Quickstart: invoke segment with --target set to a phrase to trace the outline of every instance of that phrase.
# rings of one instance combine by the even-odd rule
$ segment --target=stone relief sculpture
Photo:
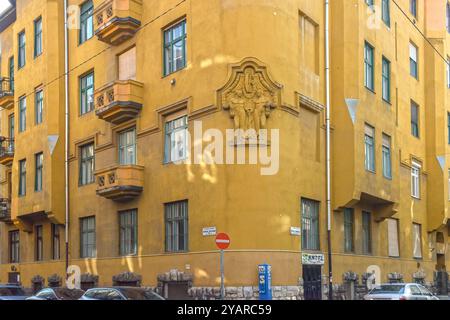
[[[219,91],[218,104],[225,110],[229,111],[230,116],[233,120],[235,130],[243,130],[248,138],[249,130],[255,132],[258,137],[261,129],[267,129],[267,120],[270,116],[273,110],[279,106],[281,102],[281,85],[274,82],[269,77],[265,66],[263,66],[255,59],[247,58],[240,63],[232,67],[232,74],[228,83]]]

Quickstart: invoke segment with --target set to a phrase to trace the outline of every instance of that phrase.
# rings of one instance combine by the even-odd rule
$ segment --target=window
[[[80,78],[80,115],[83,115],[90,112],[94,110],[94,104],[93,100],[94,96],[94,73],[92,72]]]
[[[26,161],[25,159],[19,161],[19,196],[25,196],[26,194]]]
[[[80,218],[80,258],[92,258],[96,257],[96,232],[95,227],[96,229],[95,217],[89,217],[85,218]]]
[[[186,21],[183,21],[170,28],[164,31],[164,76],[174,72],[178,71],[186,66]]]
[[[119,80],[136,80],[136,47],[134,47],[119,55],[118,59],[119,63]]]
[[[447,84],[447,88],[450,88],[450,57],[447,56],[446,65],[446,72]]]
[[[119,134],[119,161],[120,165],[136,165],[136,131],[134,127],[133,129],[123,132]]]
[[[382,157],[383,171],[383,176],[386,178],[391,179],[392,177],[392,173],[391,162],[392,164],[391,157],[391,137],[383,133]]]
[[[375,129],[369,125],[365,124],[365,166],[366,170],[373,172],[375,172],[375,138],[374,140],[375,134]]]
[[[447,32],[449,32],[450,34],[450,3],[448,2],[447,1],[446,10],[446,24]]]
[[[370,44],[366,42],[365,45],[364,57],[365,67],[365,85],[369,90],[374,91],[374,49]]]
[[[362,239],[363,243],[362,244],[362,248],[363,254],[367,255],[372,253],[372,247],[371,240],[372,242],[371,225],[371,221],[372,217],[371,213],[363,211],[362,214]]]
[[[43,153],[39,153],[35,155],[35,191],[38,192],[42,191],[43,187]]]
[[[20,261],[20,247],[19,230],[14,230],[16,231],[10,231],[9,234],[9,262],[12,263],[19,263]]]
[[[410,43],[410,73],[414,78],[418,79],[418,48],[412,43]]]
[[[390,103],[391,99],[391,90],[390,86],[391,80],[391,70],[390,61],[384,57],[383,56],[382,63],[382,96],[383,100],[389,103]]]
[[[80,147],[80,157],[81,155],[80,162],[79,183],[81,186],[90,184],[95,182],[94,181],[95,160],[94,151],[94,145],[95,144],[91,143]]]
[[[388,227],[388,253],[390,257],[398,257],[400,256],[399,249],[399,239],[398,235],[399,231],[398,220],[396,219],[387,219]]]
[[[59,226],[56,224],[51,224],[51,228],[52,248],[52,259],[55,260],[59,260],[60,258],[60,237]]]
[[[26,60],[26,46],[25,31],[22,31],[18,36],[18,67],[19,69],[25,66]]]
[[[305,199],[301,199],[302,213],[302,249],[307,250],[320,250],[319,225],[319,208],[320,204],[316,201]]]
[[[448,169],[448,190],[449,196],[448,194],[449,198],[449,202],[450,200],[450,169]],[[449,236],[450,238],[450,234],[449,232]],[[450,226],[449,227],[450,229]]]
[[[411,101],[411,133],[414,137],[419,138],[420,136],[419,116],[419,106],[413,101]]]
[[[346,253],[349,253],[354,252],[354,210],[350,208],[345,208],[344,211],[344,248]]]
[[[137,210],[132,210],[119,213],[119,226],[120,246],[119,250],[121,256],[132,255],[137,254]]]
[[[423,257],[422,254],[422,240],[421,229],[421,225],[416,223],[413,223],[413,228],[412,232],[413,238],[413,258],[420,259]]]
[[[319,34],[319,25],[307,15],[301,12],[299,15],[299,41],[300,45],[299,49],[301,65],[302,70],[306,69],[309,73],[317,75],[320,73],[320,66],[319,43],[320,39]]]
[[[165,204],[165,211],[166,241],[166,252],[177,252],[188,251],[188,201],[183,201],[179,202]]]
[[[187,155],[187,135],[188,129],[187,116],[181,116],[181,117],[171,120],[166,119],[165,130],[165,149],[164,162],[167,163],[174,162],[186,159]]]
[[[374,4],[374,0],[365,0],[365,3],[369,6],[373,6]]]
[[[9,70],[10,88],[13,93],[14,91],[14,57],[10,57],[9,62]]]
[[[81,44],[92,38],[94,34],[93,15],[93,2],[90,0],[83,3],[80,8],[80,30],[79,43]]]
[[[382,8],[382,19],[385,24],[389,27],[390,25],[390,1],[388,0],[382,0],[382,4],[381,2]]]
[[[42,19],[40,16],[34,23],[34,56],[37,57],[42,54],[43,49],[42,44]]]
[[[43,121],[43,104],[44,100],[43,91],[41,88],[40,90],[36,91],[35,96],[35,124],[38,125],[42,123]]]
[[[26,129],[26,97],[21,97],[19,100],[19,132],[24,132]]]
[[[15,136],[15,119],[14,114],[11,114],[8,119],[9,119],[8,129],[9,131],[9,138],[13,140],[14,140]]]
[[[42,261],[43,259],[43,227],[41,226],[36,226],[35,229],[35,260],[38,261]]]
[[[412,162],[411,173],[411,193],[412,197],[419,199],[420,199],[420,182],[421,166],[420,164],[414,161]]]
[[[413,16],[417,18],[417,0],[410,0],[410,12]]]

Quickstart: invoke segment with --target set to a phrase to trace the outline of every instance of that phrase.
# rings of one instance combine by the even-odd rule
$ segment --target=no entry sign
[[[224,250],[228,248],[230,244],[230,239],[228,235],[224,233],[220,233],[216,236],[216,240],[215,241],[217,246],[220,250]]]

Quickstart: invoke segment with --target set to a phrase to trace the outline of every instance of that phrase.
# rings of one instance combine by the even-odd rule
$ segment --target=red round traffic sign
[[[215,241],[217,246],[220,250],[224,250],[228,248],[230,244],[230,238],[227,234],[223,233],[219,233],[216,237],[216,239]]]

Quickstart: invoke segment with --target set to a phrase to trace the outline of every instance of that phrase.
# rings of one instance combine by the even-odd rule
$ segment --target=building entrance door
[[[322,275],[321,273],[323,268],[319,265],[303,265],[303,274],[304,296],[304,300],[322,300]]]

